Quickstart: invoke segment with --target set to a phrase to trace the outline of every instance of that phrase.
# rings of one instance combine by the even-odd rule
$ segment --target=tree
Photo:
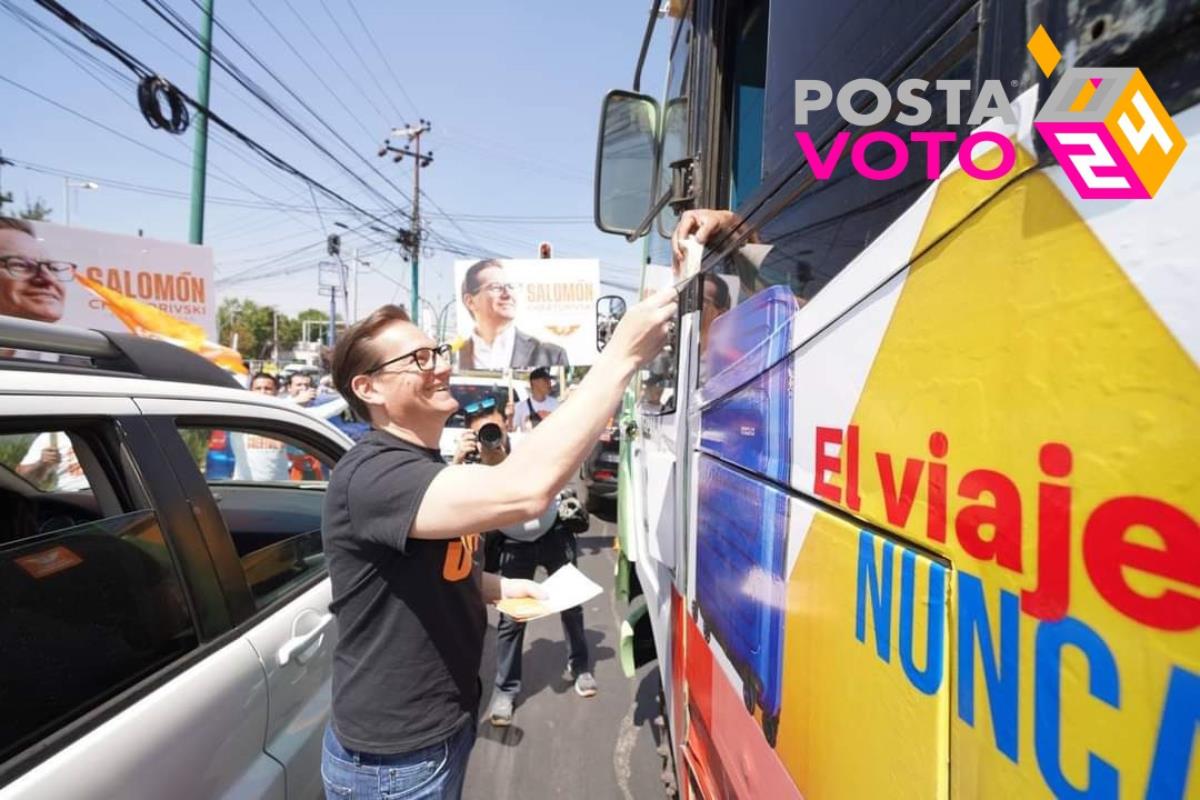
[[[44,204],[42,198],[38,198],[35,202],[31,204],[27,195],[25,201],[26,208],[18,214],[21,219],[33,221],[47,221],[51,215],[52,209]],[[8,202],[11,202],[11,196]]]
[[[217,312],[220,343],[233,347],[233,335],[237,333],[237,349],[248,359],[265,359],[270,357],[277,324],[278,336],[278,346],[281,353],[294,347],[301,337],[302,321],[278,312],[277,320],[275,310],[269,306],[260,305],[248,299],[234,298],[225,298],[219,306]]]

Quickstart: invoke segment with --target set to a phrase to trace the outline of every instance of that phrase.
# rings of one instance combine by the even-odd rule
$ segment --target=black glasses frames
[[[29,279],[42,269],[62,282],[69,282],[73,280],[77,265],[72,262],[63,261],[30,259],[23,256],[0,256],[0,267],[11,276],[18,279]]]
[[[448,344],[442,344],[434,347],[423,347],[406,354],[387,360],[368,370],[363,374],[374,374],[393,364],[410,358],[420,371],[429,372],[434,369],[438,360],[448,363],[452,347]]]

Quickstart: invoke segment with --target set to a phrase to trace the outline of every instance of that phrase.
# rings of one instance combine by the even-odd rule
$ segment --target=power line
[[[219,48],[212,47],[213,61],[245,89],[347,173],[355,177],[360,184],[386,204],[391,204],[389,199],[359,176],[285,111],[259,86],[227,58]],[[223,24],[214,15],[214,23],[240,47],[261,67],[345,146],[404,198],[404,192],[389,180],[361,155],[296,93],[289,87]],[[202,50],[204,46],[198,31],[162,0],[142,0],[143,4],[197,48]],[[36,0],[41,3],[53,2],[57,0]]]
[[[389,125],[387,113],[383,112],[370,96],[364,91],[360,85],[326,45],[322,38],[316,34],[303,16],[297,12],[290,0],[284,0],[285,5],[299,21],[309,35],[329,58],[348,81],[377,113],[385,126]]]
[[[386,222],[322,183],[314,179],[229,123],[209,108],[203,106],[176,86],[172,89],[191,107],[207,115],[211,122],[233,135],[249,148],[276,167],[301,179],[365,217],[386,225]],[[97,46],[111,54],[141,78],[153,77],[154,73],[134,57],[74,15],[55,0],[34,0],[40,5],[49,10]]]
[[[333,14],[325,0],[320,0],[321,6],[345,42],[349,51],[353,54],[376,87],[381,95],[387,102],[396,116],[397,120],[405,118],[403,114],[399,109],[388,93],[376,77],[374,72],[351,41],[335,15]]]
[[[420,116],[419,111],[392,69],[388,61],[370,29],[365,23],[354,4],[354,0],[347,0],[347,4],[367,36],[379,59],[392,78],[403,97],[413,112],[413,116]]]
[[[107,71],[113,79],[132,87],[137,85],[131,78],[56,32],[7,0],[0,0],[5,11],[15,18],[106,90],[116,96],[120,101],[137,110],[137,106],[127,96],[111,86],[96,71]],[[269,203],[270,199],[229,175],[224,169],[214,166],[214,179],[243,190]],[[214,140],[226,151],[262,173],[274,182],[279,183],[275,174],[265,172],[260,164],[249,160],[241,152],[231,149],[223,139],[214,136]],[[185,166],[191,166],[186,162],[172,157],[85,117],[90,121],[131,142]],[[65,48],[69,48],[94,66],[94,70],[81,63]],[[21,87],[47,102],[54,102],[25,87]],[[175,138],[174,141],[186,150],[187,145]],[[77,111],[76,116],[84,116]],[[59,105],[64,110],[71,110]]]

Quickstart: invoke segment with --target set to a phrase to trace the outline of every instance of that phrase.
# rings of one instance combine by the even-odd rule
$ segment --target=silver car
[[[321,736],[330,711],[331,660],[336,637],[320,534],[321,506],[330,472],[351,441],[331,426],[292,404],[244,391],[204,360],[166,344],[3,318],[0,326],[0,394],[0,636],[4,649],[0,704],[0,798],[315,798],[321,796]]]

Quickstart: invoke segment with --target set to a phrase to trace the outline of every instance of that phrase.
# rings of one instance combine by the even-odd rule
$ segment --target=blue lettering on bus
[[[865,531],[860,531],[857,577],[856,634],[858,641],[865,643],[866,627],[865,593],[869,589],[873,616],[877,655],[885,662],[890,662],[890,647],[894,543],[884,540],[881,569],[876,570],[875,549],[872,535]]]
[[[1121,709],[1120,675],[1114,654],[1099,632],[1077,618],[1068,616],[1054,622],[1035,622],[1033,737],[1038,768],[1048,789],[1058,798],[1117,798],[1120,794],[1120,769],[1091,751],[1087,752],[1087,776],[1083,787],[1072,784],[1062,770],[1063,674],[1075,674],[1063,666],[1064,650],[1074,647],[1087,661],[1088,695],[1114,709]],[[978,576],[958,571],[957,681],[958,715],[966,724],[975,727],[975,662],[978,654],[997,749],[1015,764],[1019,762],[1019,665],[1021,611],[1019,597],[1000,589],[998,631],[994,630],[985,599],[984,584]],[[1200,733],[1200,675],[1175,665],[1169,675],[1145,797],[1181,799],[1186,795],[1194,753]],[[947,570],[938,562],[931,562],[928,596],[928,629],[924,669],[917,669],[914,651],[917,553],[901,548],[899,647],[904,674],[915,689],[929,696],[938,693],[944,680],[945,583]],[[868,602],[874,618],[875,649],[881,661],[890,662],[892,592],[895,544],[883,539],[881,559],[876,556],[875,536],[860,530],[857,577],[856,638],[866,644]]]
[[[941,688],[944,669],[944,654],[943,650],[945,609],[945,568],[937,562],[931,562],[929,577],[925,669],[918,671],[913,654],[913,644],[916,553],[907,549],[901,554],[900,653],[904,672],[913,686],[924,694],[933,695]]]
[[[978,577],[959,571],[958,576],[959,604],[958,646],[958,715],[966,724],[974,726],[975,681],[974,654],[977,641],[987,692],[988,704],[997,748],[1015,764],[1018,760],[1019,619],[1020,615],[1019,598],[1013,593],[1001,590],[1000,595],[1000,627],[999,660],[996,654],[982,583]]]
[[[1197,731],[1200,726],[1200,676],[1175,665],[1170,674],[1163,714],[1158,733],[1151,772],[1145,796],[1149,798],[1184,798]]]
[[[1093,753],[1088,753],[1087,783],[1082,787],[1075,786],[1064,775],[1061,764],[1061,727],[1062,655],[1065,647],[1074,647],[1086,656],[1088,663],[1088,682],[1090,695],[1115,709],[1120,709],[1120,686],[1116,662],[1110,649],[1096,631],[1082,621],[1069,616],[1054,622],[1042,622],[1037,629],[1035,651],[1035,688],[1034,733],[1037,762],[1046,784],[1057,798],[1117,798],[1119,794],[1119,772],[1114,766]]]

